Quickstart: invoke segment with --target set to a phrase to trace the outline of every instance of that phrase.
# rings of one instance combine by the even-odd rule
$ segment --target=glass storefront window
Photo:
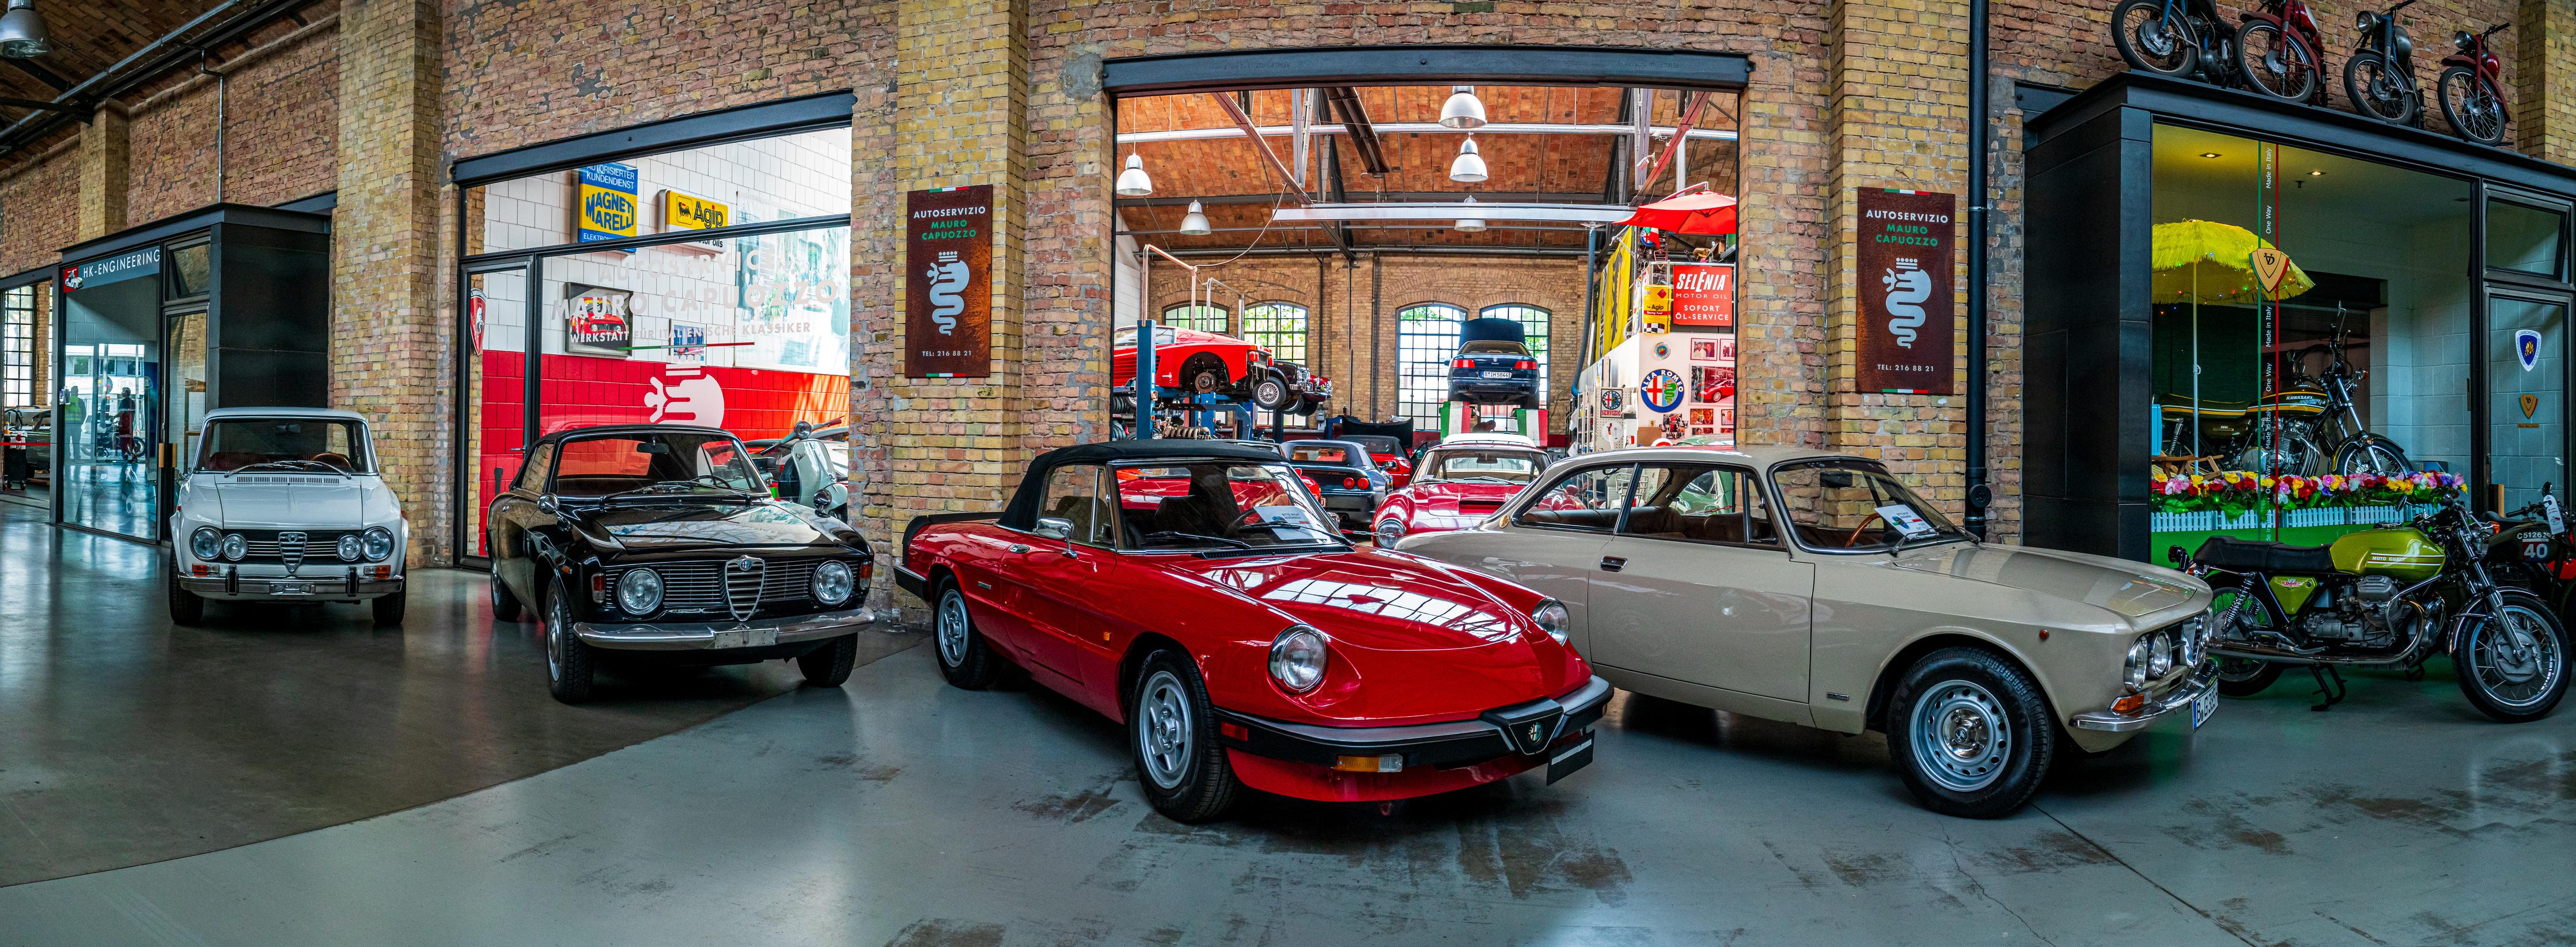
[[[2487,266],[2556,279],[2564,279],[2566,214],[2509,200],[2492,200],[2488,202],[2487,245]]]
[[[110,281],[94,278],[64,296],[64,364],[56,462],[62,498],[61,515],[65,523],[141,538],[157,538],[159,472],[151,462],[151,445],[157,443],[163,322],[158,266],[138,265],[118,270]]]
[[[169,251],[170,275],[169,298],[176,300],[207,294],[211,288],[211,243],[200,243],[192,246],[174,248]]]
[[[643,236],[848,213],[851,196],[849,128],[839,127],[664,153],[592,166],[613,173],[592,176],[593,189],[585,192],[582,170],[552,172],[468,188],[467,256],[578,243],[604,235]],[[625,200],[624,232],[585,227],[580,211],[593,198],[611,206]]]

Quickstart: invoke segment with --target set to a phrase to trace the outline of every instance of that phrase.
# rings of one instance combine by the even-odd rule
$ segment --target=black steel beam
[[[58,93],[69,90],[72,84],[69,80],[28,60],[12,57],[5,60],[8,64],[24,74],[53,89]]]
[[[616,130],[566,138],[454,161],[450,180],[463,187],[622,158],[849,124],[856,100],[851,92],[839,91],[701,113]]]
[[[1183,92],[1369,85],[1497,84],[1502,85],[1580,85],[1701,90],[1743,89],[1752,71],[1752,60],[1744,54],[1685,49],[1448,44],[1230,50],[1107,59],[1103,66],[1103,89],[1115,97]]]
[[[1363,105],[1352,88],[1345,86],[1323,89],[1323,96],[1338,114],[1347,132],[1345,136],[1362,161],[1364,172],[1374,176],[1383,176],[1390,169],[1383,156],[1380,141]]]

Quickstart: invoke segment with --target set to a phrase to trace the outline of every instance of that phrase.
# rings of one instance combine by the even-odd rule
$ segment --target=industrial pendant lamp
[[[1140,155],[1131,152],[1122,171],[1116,179],[1114,190],[1118,196],[1129,197],[1139,197],[1151,195],[1153,189],[1150,177],[1145,169]]]
[[[1462,144],[1458,154],[1451,164],[1448,175],[1450,180],[1462,183],[1479,183],[1487,180],[1488,174],[1486,164],[1479,154],[1475,141],[1470,134]]]
[[[1487,222],[1480,217],[1462,217],[1453,223],[1453,229],[1466,233],[1474,233],[1481,232],[1487,229]],[[1473,196],[1469,196],[1462,202],[1471,208],[1464,213],[1476,213],[1472,208],[1478,203]]]
[[[0,16],[0,57],[15,58],[34,58],[48,54],[51,48],[49,33],[41,15],[33,9],[33,0],[9,0],[7,12]]]
[[[1453,94],[1444,103],[1439,120],[1441,126],[1454,129],[1470,130],[1487,125],[1486,112],[1480,100],[1476,97],[1472,86],[1453,86]]]
[[[1205,216],[1200,201],[1192,200],[1189,204],[1179,229],[1180,234],[1191,236],[1206,236],[1213,232],[1208,220]]]

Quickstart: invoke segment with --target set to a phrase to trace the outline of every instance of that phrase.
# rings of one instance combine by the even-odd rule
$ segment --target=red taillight
[[[1355,488],[1359,486],[1359,482],[1357,478],[1347,476],[1343,478],[1343,486],[1347,488]]]
[[[1522,370],[1531,370],[1536,368],[1536,364],[1534,360],[1521,360],[1514,363],[1514,368]]]
[[[1452,368],[1469,369],[1475,367],[1475,363],[1472,359],[1461,358],[1453,360]]]

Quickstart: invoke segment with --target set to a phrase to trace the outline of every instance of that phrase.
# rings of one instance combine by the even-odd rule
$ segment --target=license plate
[[[774,628],[758,628],[738,627],[734,629],[715,631],[711,647],[719,649],[768,646],[776,643],[778,631]]]
[[[2218,690],[2213,687],[2194,699],[2191,712],[2191,726],[2195,731],[2212,716],[2218,704]]]
[[[1490,379],[1508,379],[1512,377],[1512,373],[1508,371],[1485,371],[1481,373],[1483,378]]]
[[[1592,762],[1594,741],[1588,734],[1580,743],[1557,754],[1550,759],[1546,782],[1552,784]]]
[[[304,582],[268,582],[269,595],[309,595],[314,594],[314,583],[308,581]]]

